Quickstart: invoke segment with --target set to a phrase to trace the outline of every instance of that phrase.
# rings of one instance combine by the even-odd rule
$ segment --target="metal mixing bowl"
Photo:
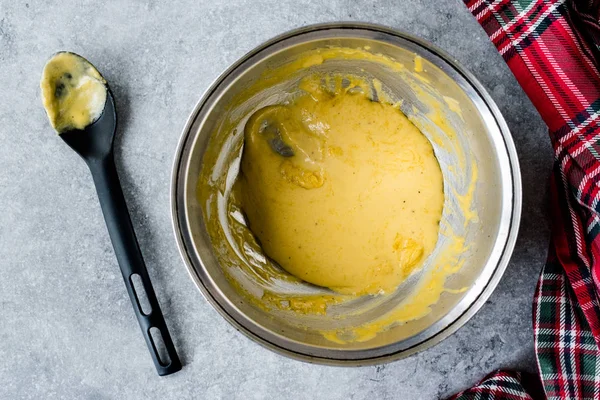
[[[439,342],[462,326],[484,303],[496,286],[506,267],[515,244],[521,211],[521,180],[515,148],[507,126],[497,107],[478,81],[447,54],[422,40],[403,33],[379,26],[353,23],[334,23],[306,27],[279,36],[248,53],[220,76],[199,101],[186,124],[176,154],[172,178],[172,215],[176,238],[183,258],[192,278],[204,296],[222,316],[243,333],[264,346],[291,357],[325,364],[360,365],[378,363],[404,357]],[[478,216],[475,224],[465,224],[467,248],[461,258],[462,268],[448,279],[448,287],[464,289],[445,293],[426,316],[394,326],[363,343],[335,343],[328,341],[311,330],[311,319],[273,313],[252,304],[227,279],[215,248],[222,245],[210,237],[197,193],[198,181],[209,139],[228,112],[230,106],[252,82],[256,82],[268,69],[293,59],[304,51],[328,46],[369,49],[409,66],[415,65],[415,56],[421,56],[424,67],[421,77],[441,93],[439,106],[455,126],[467,162],[476,163],[479,173],[473,196],[473,206]],[[424,118],[420,96],[393,73],[365,63],[358,69],[370,71],[404,101],[402,110],[417,120]],[[447,172],[454,162],[452,157],[442,154],[438,144],[433,143],[444,174],[445,191],[449,197],[455,183]],[[453,98],[462,110],[460,118],[449,111],[450,104],[442,99]],[[445,204],[445,219],[459,218],[447,210]],[[429,138],[427,129],[417,124]]]

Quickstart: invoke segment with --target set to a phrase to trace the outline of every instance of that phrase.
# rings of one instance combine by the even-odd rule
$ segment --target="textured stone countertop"
[[[444,397],[475,383],[497,367],[535,371],[531,322],[531,302],[536,280],[545,260],[549,234],[546,197],[552,154],[545,126],[478,24],[459,0],[364,1],[338,0],[176,0],[170,1],[0,0],[0,274],[0,399],[78,398],[83,399],[431,399]],[[495,292],[479,312],[454,335],[430,349],[406,359],[379,366],[348,368],[313,365],[282,357],[252,342],[227,323],[203,298],[190,279],[177,250],[170,222],[169,191],[171,165],[182,127],[200,95],[223,70],[249,50],[277,34],[309,23],[351,19],[382,24],[417,35],[447,50],[483,83],[505,116],[517,146],[523,176],[524,204],[520,235],[512,260]],[[88,57],[108,79],[116,96],[120,125],[116,146],[116,160],[138,238],[174,341],[185,365],[181,373],[158,378],[133,313],[118,268],[88,170],[80,158],[51,131],[40,102],[39,79],[44,62],[56,50],[70,50]]]

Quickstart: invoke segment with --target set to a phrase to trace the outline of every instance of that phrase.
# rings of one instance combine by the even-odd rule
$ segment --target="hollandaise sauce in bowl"
[[[193,280],[214,308],[243,333],[271,349],[299,359],[330,364],[370,364],[402,357],[437,343],[463,325],[489,297],[505,269],[516,240],[521,210],[520,174],[514,144],[499,109],[475,78],[439,49],[407,34],[368,24],[338,23],[311,26],[280,35],[249,53],[222,74],[200,100],[186,124],[175,159],[172,183],[172,212],[176,241]]]

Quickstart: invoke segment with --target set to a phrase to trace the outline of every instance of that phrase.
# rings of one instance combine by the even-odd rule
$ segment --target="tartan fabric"
[[[551,246],[547,262],[542,277],[538,283],[534,300],[534,314],[536,330],[535,339],[536,354],[547,397],[551,399],[571,399],[586,398],[595,399],[599,398],[600,380],[600,358],[597,344],[587,323],[582,309],[568,283],[561,264],[557,257],[553,246]],[[557,327],[557,319],[562,320],[563,327]]]
[[[586,1],[570,1],[569,3],[571,18],[572,16],[574,26],[579,27],[579,31],[585,36],[587,36],[588,42],[591,45],[597,50],[600,50],[600,0],[588,0]],[[597,60],[600,53],[596,52],[595,56]]]
[[[482,26],[548,126],[555,155],[554,169],[551,181],[552,237],[548,259],[539,279],[534,299],[533,316],[535,348],[539,371],[546,397],[552,399],[600,399],[600,309],[598,296],[600,285],[600,77],[598,70],[600,42],[600,0],[464,0],[469,10]],[[513,399],[502,392],[490,396],[488,390],[486,399]],[[527,396],[526,391],[522,386],[522,395]]]
[[[536,399],[526,392],[522,384],[523,377],[521,372],[503,371],[496,371],[485,377],[478,385],[452,396],[449,400],[495,400],[499,399],[514,400],[532,400]]]

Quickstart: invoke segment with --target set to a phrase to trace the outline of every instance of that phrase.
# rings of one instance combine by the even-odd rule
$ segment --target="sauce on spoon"
[[[59,52],[50,59],[44,67],[40,84],[43,104],[52,126],[59,134],[69,130],[82,129],[94,122],[99,118],[103,111],[107,95],[106,82],[94,66],[84,58],[76,54],[67,52]]]

